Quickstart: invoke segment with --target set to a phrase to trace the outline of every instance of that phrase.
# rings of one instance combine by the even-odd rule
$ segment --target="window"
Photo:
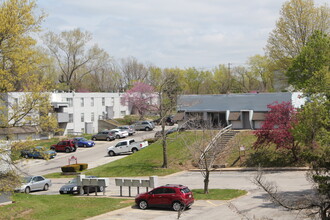
[[[164,188],[158,188],[154,190],[151,192],[154,194],[163,194],[164,192]]]
[[[84,128],[81,128],[81,133],[84,134],[85,132]]]
[[[94,122],[94,112],[92,112],[91,115],[91,121]]]
[[[81,113],[81,122],[84,122],[84,113]]]
[[[125,116],[126,115],[126,111],[122,111],[120,112],[121,116]]]
[[[72,129],[67,129],[67,133],[69,134],[73,134],[74,130]]]
[[[18,98],[14,98],[14,101],[15,105],[18,105]]]
[[[111,97],[111,105],[114,106],[114,97]]]
[[[84,98],[81,98],[81,107],[84,107]]]
[[[94,99],[95,98],[91,97],[91,105],[93,108],[94,104]]]
[[[69,107],[72,107],[73,105],[73,100],[74,99],[70,98],[65,99],[67,100]]]
[[[175,190],[172,188],[164,188],[164,193],[168,194],[173,193],[175,193]]]
[[[102,97],[102,106],[105,106],[105,97]]]
[[[69,114],[69,123],[73,123],[73,114]]]

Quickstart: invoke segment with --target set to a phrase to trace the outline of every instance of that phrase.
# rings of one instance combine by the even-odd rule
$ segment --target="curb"
[[[220,168],[212,169],[211,172],[223,172],[236,171],[240,171],[244,172],[249,171],[259,171],[257,170],[266,171],[307,171],[312,170],[308,167],[266,167],[262,168],[256,167],[245,167],[241,168],[237,167],[238,168]],[[200,169],[190,169],[187,171],[196,172],[200,172]]]

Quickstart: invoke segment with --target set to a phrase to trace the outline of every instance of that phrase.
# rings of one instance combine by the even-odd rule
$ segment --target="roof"
[[[16,134],[27,134],[36,133],[38,132],[38,128],[35,126],[24,126],[20,127],[16,127],[4,128],[0,128],[0,133],[1,135]]]
[[[195,112],[224,112],[228,110],[238,112],[242,110],[250,110],[267,112],[268,110],[267,105],[276,102],[280,103],[292,101],[292,93],[288,92],[283,93],[257,93],[235,94],[229,94],[207,95],[183,95],[179,97],[178,102],[178,111]]]

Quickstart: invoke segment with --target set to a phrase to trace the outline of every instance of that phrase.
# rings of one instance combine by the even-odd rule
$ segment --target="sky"
[[[134,57],[141,63],[154,65],[162,68],[171,67],[187,68],[192,67],[200,69],[210,69],[221,64],[234,66],[245,65],[249,57],[259,54],[263,55],[269,34],[275,27],[276,21],[280,16],[280,10],[285,0],[158,0],[38,0],[37,5],[47,13],[47,17],[42,25],[45,32],[50,31],[58,33],[76,28],[91,32],[93,37],[93,43],[97,43],[99,47],[104,49],[112,57],[116,60],[123,58]],[[329,0],[314,0],[317,6],[325,3]]]

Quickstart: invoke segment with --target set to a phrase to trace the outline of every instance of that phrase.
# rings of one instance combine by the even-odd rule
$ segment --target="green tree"
[[[7,191],[14,188],[19,183],[16,171],[11,165],[14,163],[11,157],[15,156],[15,152],[29,146],[29,142],[12,142],[11,137],[11,132],[14,127],[33,126],[41,128],[41,132],[50,132],[54,130],[57,124],[55,118],[50,113],[49,93],[45,93],[50,87],[49,81],[44,78],[38,69],[43,66],[43,54],[36,46],[36,40],[30,36],[40,31],[40,25],[45,16],[41,13],[37,12],[37,6],[35,1],[21,0],[8,0],[1,2],[0,7],[0,86],[0,91],[2,94],[0,97],[0,129],[6,131],[7,139],[3,141],[0,146],[0,166],[9,168],[8,173],[0,173],[0,191]],[[13,101],[12,93],[17,91],[22,92],[16,102]]]
[[[251,75],[256,77],[255,78],[259,81],[260,81],[260,85],[258,90],[261,92],[269,92],[273,91],[274,87],[273,82],[274,78],[273,73],[270,67],[271,67],[270,61],[267,56],[256,55],[254,56],[253,56],[248,59],[249,71]]]
[[[313,0],[291,0],[284,3],[280,12],[280,17],[276,24],[275,29],[270,33],[266,47],[266,52],[275,66],[274,67],[279,73],[283,74],[290,66],[293,58],[300,54],[301,50],[306,44],[311,35],[317,30],[327,33],[330,33],[330,8],[326,5],[316,7]]]
[[[288,79],[290,84],[294,85],[298,89],[305,89],[310,86],[314,87],[314,83],[311,84],[310,81],[316,81],[312,78],[317,78],[318,83],[326,82],[321,79],[327,75],[322,76],[318,75],[324,66],[329,69],[330,65],[330,36],[319,31],[316,31],[310,38],[305,47],[303,47],[300,53],[293,61],[291,66],[287,72]]]

